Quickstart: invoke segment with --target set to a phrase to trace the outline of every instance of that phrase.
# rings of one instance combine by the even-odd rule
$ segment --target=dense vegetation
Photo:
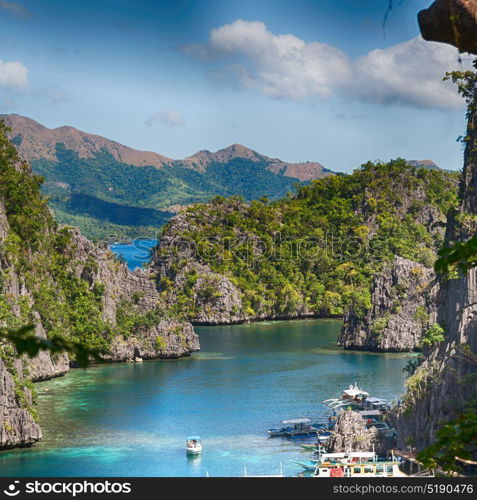
[[[46,200],[42,196],[40,190],[43,178],[31,174],[28,165],[21,162],[14,147],[6,140],[4,124],[0,121],[0,205],[4,206],[9,228],[0,250],[0,326],[11,329],[35,322],[35,314],[39,314],[42,322],[52,339],[56,337],[77,341],[86,348],[105,350],[111,335],[111,327],[103,321],[101,311],[101,286],[77,277],[74,272],[75,254],[71,230],[67,228],[60,229],[48,209]],[[4,288],[11,279],[18,279],[29,293],[20,295],[6,294]]]
[[[370,286],[373,275],[382,268],[384,262],[397,254],[432,267],[436,250],[442,246],[445,215],[456,203],[458,174],[413,167],[401,159],[387,163],[367,163],[351,175],[327,177],[299,187],[296,195],[274,202],[263,199],[246,204],[243,199],[217,197],[209,204],[190,207],[186,213],[187,226],[182,225],[177,236],[190,241],[196,250],[195,259],[209,263],[214,271],[228,276],[241,292],[245,315],[251,317],[259,315],[286,316],[309,314],[326,316],[339,315],[352,306],[358,315],[366,312],[371,305]],[[188,299],[191,287],[197,279],[196,271],[191,270],[177,298],[193,317],[194,312]],[[158,258],[170,261],[174,248],[158,248]],[[187,264],[186,260],[172,256],[172,268],[174,272]],[[428,223],[428,213],[433,213],[438,222]],[[170,279],[164,278],[163,288],[171,287]],[[172,234],[177,233],[172,221]]]
[[[138,167],[118,162],[111,154],[104,152],[92,158],[80,158],[74,151],[65,149],[64,145],[58,142],[56,150],[57,162],[43,159],[32,162],[33,170],[47,179],[42,191],[50,197],[50,206],[54,209],[56,218],[62,223],[78,225],[86,236],[99,239],[114,234],[133,237],[148,236],[164,224],[172,215],[166,209],[172,205],[184,205],[207,201],[215,195],[231,196],[238,195],[249,201],[264,195],[277,199],[293,189],[297,180],[267,171],[268,161],[260,162],[237,158],[225,163],[212,163],[204,173],[178,165],[159,169],[154,167]]]

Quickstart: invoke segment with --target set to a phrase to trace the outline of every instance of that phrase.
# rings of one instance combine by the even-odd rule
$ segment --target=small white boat
[[[186,439],[186,453],[189,455],[197,455],[201,454],[202,450],[201,438],[198,436],[191,436]]]

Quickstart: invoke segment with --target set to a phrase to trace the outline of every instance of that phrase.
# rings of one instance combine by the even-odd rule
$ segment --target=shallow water
[[[344,352],[335,345],[341,322],[333,320],[307,320],[198,328],[202,350],[189,358],[134,364],[121,364],[73,370],[65,377],[37,384],[44,440],[31,448],[0,453],[0,476],[180,476],[243,476],[245,467],[248,475],[285,473],[293,476],[300,468],[289,460],[309,459],[309,455],[301,450],[292,439],[268,438],[265,431],[283,419],[322,413],[326,408],[319,402],[335,395],[355,381],[371,393],[393,400],[403,392],[404,376],[402,369],[408,359],[406,355]],[[202,438],[204,447],[202,456],[190,459],[185,454],[185,436],[198,433]]]

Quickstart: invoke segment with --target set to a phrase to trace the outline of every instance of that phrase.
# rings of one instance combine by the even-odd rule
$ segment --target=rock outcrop
[[[42,436],[40,427],[34,420],[28,409],[19,407],[15,389],[16,383],[12,374],[8,371],[2,358],[0,356],[0,449],[4,449],[19,446],[28,446],[39,440]],[[31,392],[25,391],[25,395],[27,404],[31,404]]]
[[[19,160],[15,150],[6,140],[0,122],[0,328],[14,329],[32,323],[37,336],[46,338],[50,335],[61,335],[106,353],[105,361],[113,362],[185,356],[199,349],[198,338],[190,323],[177,318],[157,289],[155,273],[147,270],[129,271],[126,265],[118,261],[109,249],[91,243],[76,230],[57,226],[39,192],[39,180],[33,176],[28,166]],[[35,414],[31,383],[65,374],[74,362],[65,354],[51,354],[45,350],[33,359],[23,356],[19,359],[11,345],[0,339],[0,449],[31,444],[41,438],[41,431],[34,418]]]
[[[430,41],[443,42],[456,46],[460,52],[464,52],[477,53],[477,39],[476,35],[477,29],[477,0],[437,0],[432,3],[430,7],[419,12],[418,17],[418,21],[423,38]]]
[[[364,421],[361,415],[357,412],[350,410],[342,410],[339,414],[334,428],[328,443],[328,447],[332,453],[351,452],[369,452],[376,448],[380,442],[378,431],[373,427],[367,429]]]
[[[188,355],[193,351],[199,350],[199,342],[191,324],[187,323],[186,324],[172,320],[161,320],[158,324],[146,332],[140,335],[131,335],[127,337],[118,337],[113,340],[109,353],[103,356],[103,360],[111,362],[128,362],[155,359],[177,358]]]
[[[419,451],[435,441],[436,434],[440,427],[466,409],[475,412],[475,403],[477,396],[477,269],[473,268],[458,276],[442,276],[436,298],[437,310],[437,320],[445,329],[445,338],[424,352],[424,360],[407,382],[407,391],[403,402],[395,411],[394,416],[402,447],[410,446]],[[477,89],[474,82],[473,93],[469,97],[468,121],[464,159],[464,169],[460,189],[460,210],[450,218],[447,229],[446,238],[448,245],[458,241],[465,241],[477,234],[475,219],[477,213]],[[432,6],[466,5],[473,8],[474,26],[470,34],[475,44],[475,15],[477,7],[475,1],[455,1],[446,2],[437,1]],[[435,32],[439,29],[441,20],[435,18],[432,22]],[[475,45],[470,50],[477,52]]]
[[[345,314],[343,326],[337,343],[347,349],[396,352],[420,349],[423,336],[426,331],[436,320],[436,306],[435,302],[436,286],[436,277],[433,270],[413,261],[400,257],[395,257],[393,261],[379,274],[374,277],[372,288],[372,306],[364,318],[359,318],[353,309]]]

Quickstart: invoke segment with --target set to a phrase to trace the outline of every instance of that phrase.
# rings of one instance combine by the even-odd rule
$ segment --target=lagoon
[[[278,474],[281,468],[285,475],[292,476],[299,471],[298,466],[289,461],[307,458],[293,439],[268,438],[265,431],[283,419],[325,412],[322,400],[337,395],[350,384],[356,382],[372,394],[395,400],[403,393],[405,376],[402,370],[408,359],[407,355],[344,351],[335,345],[341,323],[336,320],[305,320],[299,321],[264,322],[240,325],[196,328],[201,340],[201,351],[187,358],[130,364],[119,364],[72,370],[67,376],[38,384],[39,410],[44,440],[31,448],[0,452],[0,476],[243,476],[245,467],[249,475]],[[186,458],[185,437],[191,434],[201,435],[204,447],[203,455],[197,458]]]

